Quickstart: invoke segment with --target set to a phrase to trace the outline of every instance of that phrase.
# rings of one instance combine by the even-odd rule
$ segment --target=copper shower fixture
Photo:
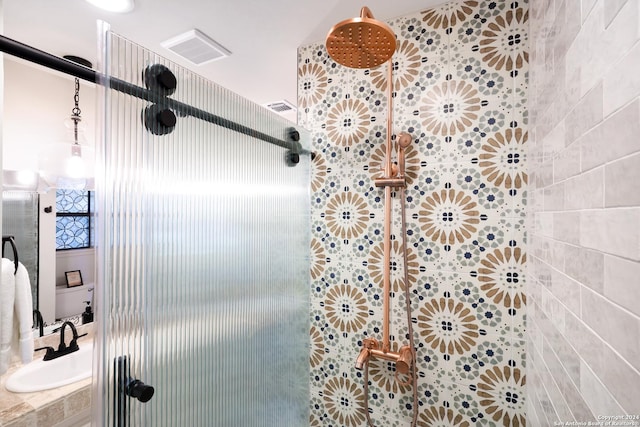
[[[375,19],[367,6],[361,8],[360,17],[348,19],[340,22],[331,28],[326,38],[326,49],[330,56],[337,62],[350,68],[373,68],[386,62],[392,57],[396,49],[396,36],[390,27],[384,23]]]
[[[361,9],[360,17],[346,20],[337,24],[330,30],[326,39],[326,49],[333,60],[342,65],[352,68],[374,68],[388,61],[387,84],[388,111],[384,169],[382,175],[374,180],[376,187],[384,187],[383,280],[383,336],[381,342],[371,337],[363,339],[362,346],[355,365],[356,369],[364,369],[364,391],[368,397],[368,363],[371,358],[387,360],[394,363],[397,381],[403,385],[413,384],[414,417],[411,426],[416,426],[417,416],[417,369],[415,360],[407,264],[405,206],[405,150],[413,140],[409,134],[402,132],[397,137],[397,153],[398,165],[392,163],[392,119],[393,69],[391,60],[396,48],[396,38],[391,28],[382,22],[375,20],[370,10],[366,6]],[[390,263],[391,241],[391,215],[392,189],[400,189],[402,204],[402,221],[405,293],[407,318],[409,333],[409,345],[403,345],[397,352],[391,351],[390,334]],[[374,427],[369,415],[367,397],[364,408],[369,426]],[[405,382],[398,379],[398,374],[410,375],[410,380]]]

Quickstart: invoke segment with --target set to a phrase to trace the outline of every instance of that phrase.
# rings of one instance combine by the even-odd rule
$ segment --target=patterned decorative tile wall
[[[406,130],[414,139],[407,151],[407,220],[408,270],[414,332],[417,349],[419,412],[418,425],[525,425],[525,270],[527,263],[525,228],[527,138],[528,6],[524,1],[453,1],[388,21],[398,38],[398,47],[393,59],[393,136]],[[412,412],[411,388],[395,381],[393,364],[371,360],[369,396],[363,393],[363,373],[353,368],[364,337],[382,338],[383,190],[373,185],[384,161],[388,110],[386,65],[368,70],[349,69],[332,61],[321,42],[299,48],[299,123],[311,131],[315,156],[312,181],[312,275],[311,426],[365,426],[364,403],[367,398],[375,426],[410,426]],[[393,194],[391,266],[391,336],[393,350],[407,342],[399,191]]]
[[[531,135],[527,156],[530,170],[530,272],[527,284],[528,308],[528,421],[531,426],[546,426],[573,421],[592,423],[613,421],[629,425],[640,425],[640,234],[640,201],[638,188],[640,165],[640,37],[640,2],[633,0],[545,1],[531,2],[531,88],[530,93]]]

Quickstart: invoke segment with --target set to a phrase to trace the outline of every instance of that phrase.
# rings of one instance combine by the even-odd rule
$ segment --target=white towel
[[[15,275],[15,303],[14,307],[16,316],[19,334],[19,344],[20,356],[22,363],[28,363],[32,361],[33,357],[34,348],[32,328],[33,324],[33,315],[32,292],[28,272],[22,263],[19,263],[17,271]]]
[[[15,275],[14,277],[15,266],[14,262],[8,259],[3,258],[1,266],[0,297],[0,374],[3,374],[8,368],[11,356],[11,344],[13,336],[13,325],[15,292]]]

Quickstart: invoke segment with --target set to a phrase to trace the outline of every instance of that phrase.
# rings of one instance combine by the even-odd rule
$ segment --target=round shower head
[[[334,61],[350,68],[372,68],[382,64],[392,57],[396,48],[396,39],[395,35],[389,26],[382,22],[375,19],[366,6],[362,8],[360,17],[344,20],[333,26],[326,37],[326,47],[329,54]]]

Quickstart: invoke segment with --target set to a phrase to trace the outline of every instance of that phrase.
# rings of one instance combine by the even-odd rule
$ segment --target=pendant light
[[[78,179],[85,178],[86,174],[86,165],[82,158],[82,148],[79,142],[79,125],[81,121],[81,111],[79,107],[79,91],[80,87],[79,80],[76,76],[75,81],[75,94],[74,98],[75,104],[70,117],[73,134],[73,144],[71,148],[70,156],[65,160],[65,169],[66,175],[73,179]]]
[[[82,119],[80,105],[80,84],[79,79],[75,77],[74,96],[74,105],[69,118],[64,121],[69,136],[66,142],[48,144],[41,154],[40,161],[40,174],[48,187],[71,189],[87,189],[91,187],[95,150],[83,143],[85,139],[85,132],[81,125]],[[91,63],[85,59],[73,56],[65,56],[64,58],[91,69]]]

